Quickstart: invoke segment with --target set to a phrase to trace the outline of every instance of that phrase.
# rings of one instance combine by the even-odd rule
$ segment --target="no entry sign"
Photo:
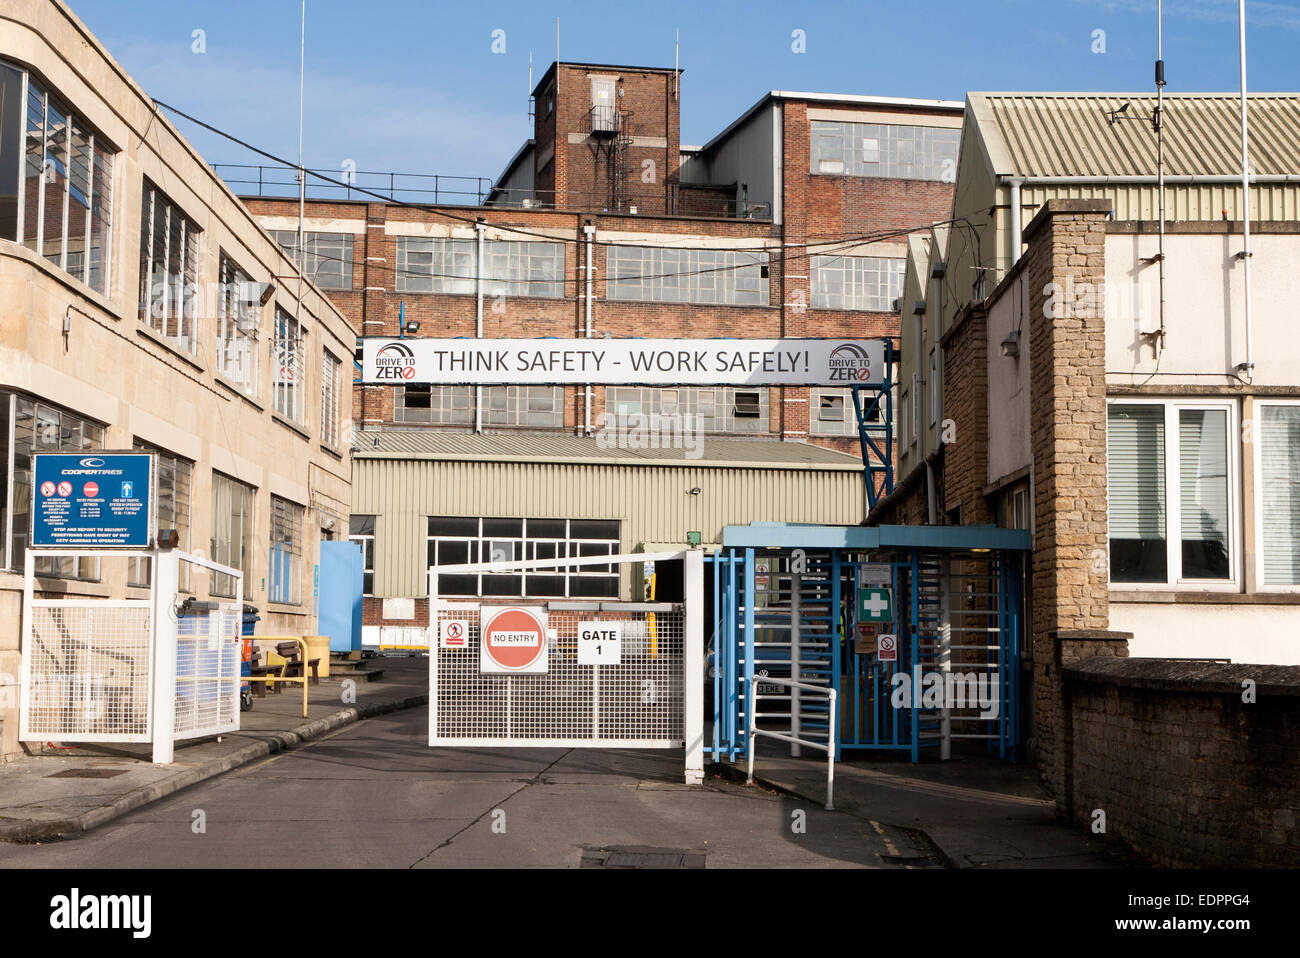
[[[480,645],[480,673],[513,674],[547,673],[549,661],[546,612],[540,607],[482,607],[482,639]]]

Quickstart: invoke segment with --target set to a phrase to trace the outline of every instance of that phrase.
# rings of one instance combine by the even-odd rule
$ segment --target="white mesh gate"
[[[235,602],[207,600],[188,608],[181,602],[176,619],[175,721],[174,738],[178,740],[238,731],[240,718],[239,697],[242,642],[242,606]],[[180,555],[181,568],[190,574],[181,581],[195,583],[192,588],[201,589],[209,571],[228,571],[196,557]],[[238,596],[242,591],[242,584],[236,576],[232,590]]]
[[[703,565],[700,551],[432,567],[430,571],[430,746],[486,746],[664,748],[686,748],[687,782],[702,781],[703,683]],[[436,589],[439,575],[478,572],[509,572],[581,565],[612,565],[684,558],[686,590],[684,603],[595,600],[441,600]],[[507,608],[533,613],[545,626],[544,670],[514,673],[494,671],[482,643],[490,620]],[[593,630],[618,633],[616,659],[600,660],[592,649],[580,654],[580,642],[589,641]]]
[[[235,595],[243,594],[239,571],[179,552],[103,550],[81,551],[28,549],[25,569],[20,684],[20,739],[24,741],[113,742],[154,742],[154,762],[172,762],[174,741],[238,730],[242,606],[210,596],[208,586],[214,572],[230,577]],[[46,556],[74,559],[150,561],[150,597],[134,599],[85,598],[48,598],[35,594],[35,561]],[[186,592],[180,590],[182,564],[186,567]]]

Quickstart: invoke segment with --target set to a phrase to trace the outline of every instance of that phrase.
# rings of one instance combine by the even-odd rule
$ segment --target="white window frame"
[[[1217,592],[1240,592],[1242,588],[1242,515],[1243,489],[1241,471],[1240,416],[1238,400],[1201,397],[1183,399],[1112,396],[1107,399],[1107,427],[1110,405],[1152,405],[1164,407],[1166,582],[1115,582],[1108,579],[1110,591],[1168,592],[1173,591]],[[1179,413],[1183,410],[1227,410],[1226,434],[1228,475],[1228,527],[1226,541],[1229,551],[1229,579],[1194,579],[1182,577],[1181,457],[1179,453]],[[1107,488],[1106,516],[1108,521],[1107,546],[1109,557],[1109,488]],[[1109,452],[1109,430],[1107,430],[1107,448]]]
[[[1266,583],[1264,566],[1265,556],[1264,549],[1263,480],[1262,439],[1260,427],[1262,419],[1262,406],[1300,406],[1300,399],[1270,398],[1264,399],[1256,398],[1252,405],[1252,434],[1253,480],[1254,500],[1252,504],[1254,524],[1255,593],[1300,593],[1300,584],[1291,585]]]

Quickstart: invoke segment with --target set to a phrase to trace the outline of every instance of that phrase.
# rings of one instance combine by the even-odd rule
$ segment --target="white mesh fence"
[[[29,627],[23,651],[25,678],[19,734],[24,740],[147,741],[150,736],[151,603],[147,601],[67,600],[34,600],[28,610]]]
[[[480,662],[483,620],[496,606],[443,603],[431,623],[431,745],[471,744],[636,747],[681,747],[684,739],[684,607],[676,603],[579,603],[558,601],[532,607],[545,613],[548,632],[547,671],[533,674],[498,674],[482,672]],[[579,628],[583,626],[616,626],[621,635],[619,658],[611,664],[579,663]],[[440,638],[440,620],[464,623],[468,628],[463,647],[446,648]]]

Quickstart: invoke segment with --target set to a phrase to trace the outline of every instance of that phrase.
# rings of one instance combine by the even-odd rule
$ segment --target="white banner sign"
[[[503,384],[783,385],[842,385],[882,383],[886,375],[883,341],[828,339],[492,339],[370,338],[363,341],[363,381],[367,383],[484,385]]]

